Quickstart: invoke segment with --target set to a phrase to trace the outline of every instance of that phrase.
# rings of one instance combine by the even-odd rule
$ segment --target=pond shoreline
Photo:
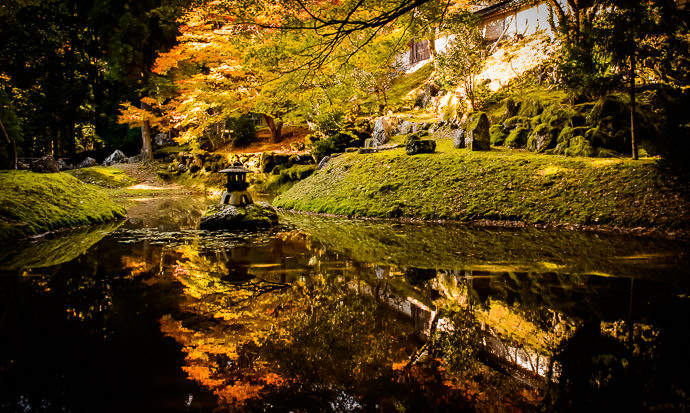
[[[276,198],[273,205],[282,209],[349,217],[359,217],[426,222],[455,222],[486,226],[553,228],[659,236],[666,238],[688,238],[690,234],[690,200],[687,188],[689,178],[671,175],[655,158],[635,161],[625,159],[571,158],[496,149],[489,152],[475,152],[453,149],[447,140],[439,140],[438,153],[408,156],[401,150],[362,155],[347,153],[331,160],[321,169]]]
[[[603,225],[588,225],[561,223],[529,223],[524,221],[496,220],[480,219],[467,221],[447,219],[432,220],[410,217],[389,218],[345,215],[290,209],[286,209],[274,206],[279,212],[311,216],[316,216],[330,218],[341,218],[356,221],[356,220],[401,223],[428,223],[460,225],[489,228],[531,228],[549,230],[563,230],[604,234],[616,234],[656,238],[660,239],[684,241],[690,240],[690,232],[685,230],[671,231],[649,227],[622,227]]]

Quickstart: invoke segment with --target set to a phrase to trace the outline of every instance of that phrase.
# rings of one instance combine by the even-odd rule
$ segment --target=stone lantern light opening
[[[227,205],[240,206],[249,205],[253,203],[251,196],[247,191],[248,185],[246,178],[247,173],[253,173],[239,162],[235,162],[230,168],[220,170],[219,173],[223,173],[227,175],[226,191],[222,194],[220,202],[221,205]]]

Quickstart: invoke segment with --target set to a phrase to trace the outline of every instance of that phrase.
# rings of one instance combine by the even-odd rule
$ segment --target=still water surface
[[[268,232],[209,232],[197,230],[206,200],[188,197],[141,200],[125,222],[64,233],[43,241],[3,246],[0,252],[0,411],[130,412],[179,411],[476,411],[687,410],[690,386],[687,374],[690,363],[690,256],[687,242],[618,235],[539,230],[342,220],[282,213],[280,227]]]

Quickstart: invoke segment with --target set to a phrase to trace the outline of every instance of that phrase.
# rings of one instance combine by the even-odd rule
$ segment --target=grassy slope
[[[66,173],[40,174],[24,171],[0,171],[0,178],[0,242],[4,243],[12,239],[62,228],[88,224],[101,223],[126,215],[125,209],[111,200],[105,193],[92,185],[85,184],[78,179]]]
[[[436,154],[408,156],[400,149],[368,155],[346,154],[334,159],[323,169],[275,199],[274,204],[280,208],[353,216],[386,217],[406,217],[427,219],[480,220],[506,220],[536,223],[598,224],[626,227],[656,227],[664,229],[690,229],[690,204],[688,200],[687,183],[676,177],[664,174],[653,160],[633,161],[618,159],[569,158],[498,149],[487,152],[473,152],[453,149],[448,139],[441,139]]]
[[[84,182],[94,184],[101,187],[108,188],[120,188],[132,185],[138,182],[137,180],[129,176],[122,170],[115,167],[97,166],[71,170],[66,172]]]

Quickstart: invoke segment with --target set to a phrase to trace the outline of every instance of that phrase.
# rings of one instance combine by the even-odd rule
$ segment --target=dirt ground
[[[229,145],[214,152],[223,154],[236,153],[255,153],[267,151],[283,153],[299,153],[304,151],[292,151],[291,144],[303,141],[305,137],[310,133],[309,129],[299,126],[287,126],[283,128],[283,137],[280,142],[273,142],[268,128],[263,128],[257,131],[257,139],[250,145],[245,147],[235,148]]]

